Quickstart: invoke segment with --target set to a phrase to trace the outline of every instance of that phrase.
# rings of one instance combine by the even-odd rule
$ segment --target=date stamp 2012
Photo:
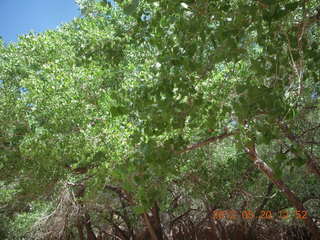
[[[289,218],[289,213],[287,210],[283,210],[278,212],[274,212],[269,210],[261,210],[260,213],[256,214],[251,210],[238,211],[234,210],[214,210],[212,213],[212,217],[217,220],[217,219],[221,219],[236,220],[237,218],[248,219],[258,218],[261,219],[271,219],[276,218],[285,219]],[[294,217],[301,220],[307,219],[308,215],[308,211],[298,211],[300,210],[296,211]]]

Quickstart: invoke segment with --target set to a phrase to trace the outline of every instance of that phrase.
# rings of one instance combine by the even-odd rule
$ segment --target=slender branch
[[[120,199],[124,199],[130,204],[128,205],[133,205],[135,204],[132,198],[128,192],[127,192],[123,189],[119,187],[110,185],[106,184],[108,185],[105,185],[105,189],[107,189],[112,191],[116,193],[117,193],[117,194]]]
[[[171,221],[170,222],[170,226],[172,226],[176,223],[175,222],[181,219],[187,215],[193,210],[195,209],[190,209],[188,210],[182,214],[175,218]]]
[[[304,144],[311,145],[320,145],[320,142],[316,141],[303,141]]]
[[[203,141],[199,142],[187,147],[186,148],[182,150],[177,152],[177,154],[181,154],[198,148],[202,147],[210,143],[216,142],[225,138],[235,135],[238,131],[234,131],[232,132],[226,132],[220,135],[211,137]]]
[[[303,147],[303,153],[307,158],[307,165],[310,171],[320,177],[320,169],[317,163],[316,157],[314,156],[304,148],[302,143],[300,139],[293,133],[292,133],[287,125],[280,123],[279,122],[279,126],[280,128],[288,139],[302,147]],[[300,157],[300,154],[294,151],[293,154],[297,155],[296,156],[296,157]]]

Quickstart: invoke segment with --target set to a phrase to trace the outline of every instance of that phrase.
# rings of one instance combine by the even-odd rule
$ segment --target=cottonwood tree
[[[56,31],[48,31],[43,34],[23,36],[17,43],[0,47],[1,115],[0,135],[2,181],[17,183],[26,192],[49,193],[60,181],[71,181],[75,184],[85,184],[85,190],[92,196],[107,188],[120,194],[144,221],[153,239],[162,239],[162,232],[159,216],[159,206],[169,198],[168,189],[176,176],[182,176],[188,165],[184,160],[189,159],[193,152],[212,143],[227,141],[229,152],[255,165],[284,195],[297,210],[304,211],[303,203],[281,177],[291,164],[295,168],[304,167],[319,177],[319,150],[317,144],[319,137],[318,107],[319,81],[319,7],[315,1],[135,1],[118,1],[114,7],[94,1],[78,1],[85,16],[61,27]],[[270,147],[276,152],[271,164],[260,156]],[[315,239],[319,231],[310,217],[304,220]],[[226,154],[226,162],[231,161],[230,155]]]

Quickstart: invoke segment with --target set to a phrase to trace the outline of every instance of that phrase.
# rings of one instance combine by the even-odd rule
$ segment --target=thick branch
[[[254,163],[258,169],[262,171],[269,179],[272,183],[276,185],[277,187],[286,197],[295,208],[300,211],[306,211],[301,200],[292,192],[282,180],[276,178],[274,173],[272,169],[262,160],[258,157],[255,148],[255,146],[249,146],[245,148],[245,150],[249,157]],[[310,217],[305,217],[307,218],[303,219],[305,223],[309,229],[311,233],[314,238],[312,239],[319,239],[320,234],[317,228],[317,227]]]

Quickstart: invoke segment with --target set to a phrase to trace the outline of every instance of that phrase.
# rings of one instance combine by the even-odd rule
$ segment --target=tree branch
[[[268,178],[285,196],[296,209],[302,211],[306,211],[302,201],[298,198],[294,192],[292,192],[284,182],[276,177],[273,171],[263,160],[258,157],[255,147],[255,145],[251,145],[253,146],[246,146],[245,151],[253,162],[255,166],[265,174]],[[319,231],[316,225],[309,216],[308,218],[303,219],[306,225],[309,229],[314,238],[311,239],[320,239],[316,236],[319,236]]]
[[[287,125],[280,123],[279,122],[279,126],[280,128],[288,139],[297,144],[304,150],[302,150],[303,154],[307,157],[307,165],[310,171],[320,177],[320,171],[319,167],[317,163],[316,157],[306,150],[301,142],[301,140],[291,131]],[[300,157],[300,154],[296,152],[293,152],[293,153],[296,157]]]
[[[199,142],[187,147],[186,148],[182,150],[177,152],[177,154],[181,154],[198,148],[202,147],[210,143],[216,142],[225,138],[235,135],[238,131],[234,131],[232,132],[226,132],[220,135],[211,137],[203,141]]]

